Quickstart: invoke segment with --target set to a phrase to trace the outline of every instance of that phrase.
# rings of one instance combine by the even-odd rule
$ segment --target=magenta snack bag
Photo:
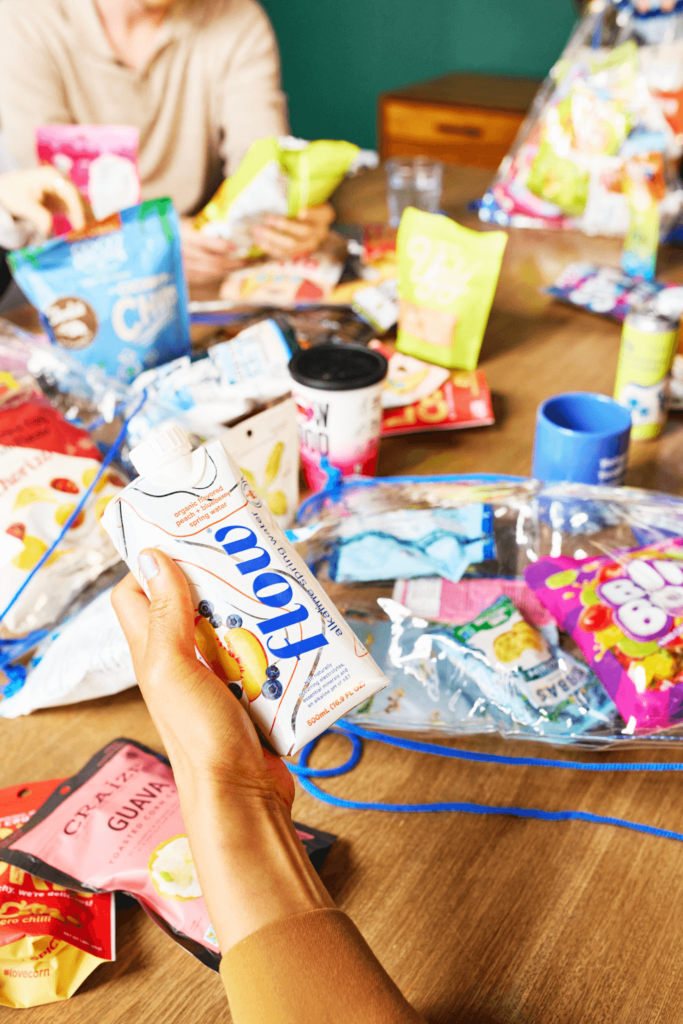
[[[571,634],[627,723],[627,732],[665,728],[683,721],[683,538],[674,538],[641,548],[613,552],[613,557],[576,559],[565,556],[541,558],[525,570],[526,582],[556,619],[560,627]]]
[[[142,198],[138,163],[139,129],[125,125],[91,125],[51,124],[36,127],[36,154],[41,164],[50,164],[70,178],[88,202],[96,220],[102,220],[113,214],[138,204]],[[53,233],[59,235],[72,229],[67,216],[58,213],[54,218]]]
[[[76,776],[64,781],[28,822],[0,843],[0,859],[59,885],[91,891],[123,891],[134,897],[167,933],[205,964],[217,971],[221,956],[200,889],[181,814],[176,785],[167,759],[135,741],[119,738],[97,753]],[[304,826],[296,829],[314,865],[318,868],[335,837]]]

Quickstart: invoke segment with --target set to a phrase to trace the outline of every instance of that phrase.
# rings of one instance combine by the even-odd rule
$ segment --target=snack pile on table
[[[289,215],[320,202],[368,156],[349,143],[270,138],[257,143],[195,221],[196,230],[229,240],[246,265],[226,282],[216,302],[188,304],[176,213],[168,198],[138,203],[137,139],[126,130],[49,126],[39,130],[40,158],[69,174],[101,220],[10,255],[12,272],[40,313],[45,335],[32,336],[0,320],[0,717],[7,719],[110,696],[135,685],[132,660],[110,601],[111,588],[136,561],[137,550],[161,540],[177,558],[195,544],[189,578],[194,605],[196,653],[233,693],[276,751],[293,754],[341,717],[375,728],[459,735],[484,733],[592,747],[629,743],[678,743],[683,701],[683,501],[642,491],[457,477],[341,478],[348,468],[322,450],[316,466],[327,483],[298,509],[301,416],[325,420],[331,403],[294,401],[291,369],[300,358],[337,358],[341,349],[380,366],[373,412],[357,402],[379,437],[493,424],[492,399],[478,359],[508,240],[505,231],[472,231],[446,217],[408,208],[397,231],[367,226],[353,240],[338,232],[313,256],[287,262],[267,260],[255,247],[251,230],[269,213]],[[162,756],[131,740],[113,738],[74,778],[35,784],[0,792],[0,862],[7,894],[21,903],[0,947],[0,960],[17,980],[52,941],[60,947],[41,983],[8,985],[1,996],[11,1006],[34,1005],[70,996],[98,963],[114,958],[114,892],[131,895],[169,936],[213,969],[221,957],[195,872],[170,766]],[[596,228],[595,203],[627,204],[625,144],[643,129],[661,162],[657,214],[664,221],[678,200],[667,167],[675,149],[644,79],[636,44],[605,54],[585,55],[585,26],[570,63],[557,72],[553,93],[492,192],[489,220],[512,223],[524,205],[557,225]],[[553,294],[620,319],[622,307],[645,295],[671,307],[681,289],[607,276],[603,269],[585,265],[568,269]],[[299,825],[299,835],[317,867],[336,837]],[[72,823],[95,792],[98,804],[86,829]]]
[[[683,19],[680,12],[657,20],[636,10],[635,6],[611,1],[588,4],[559,61],[554,65],[513,145],[479,206],[480,219],[502,225],[578,229],[590,235],[626,235],[632,222],[635,193],[642,183],[649,194],[654,236],[665,235],[679,216],[683,195],[677,166],[682,153],[680,102],[683,89]],[[666,20],[663,40],[650,41],[653,23]],[[643,264],[636,253],[633,264],[624,268],[630,272]]]

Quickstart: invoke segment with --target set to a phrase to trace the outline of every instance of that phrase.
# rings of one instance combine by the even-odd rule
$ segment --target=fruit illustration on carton
[[[105,511],[104,526],[130,568],[140,576],[136,555],[146,547],[157,547],[174,559],[186,577],[195,613],[195,644],[198,657],[241,701],[276,754],[293,754],[344,714],[385,685],[386,680],[365,650],[359,653],[352,632],[321,589],[272,516],[266,504],[229,457],[221,440],[193,450],[185,433],[176,427],[160,432],[132,450],[131,459],[140,474]]]
[[[195,621],[195,640],[197,648],[207,666],[228,685],[232,692],[240,699],[245,695],[249,704],[261,696],[265,684],[279,674],[277,667],[268,665],[268,657],[262,644],[254,633],[242,627],[242,617],[236,614],[228,614],[223,625],[223,619],[214,613],[214,605],[206,600],[200,600],[197,609],[199,613]],[[222,636],[218,631],[222,629]]]

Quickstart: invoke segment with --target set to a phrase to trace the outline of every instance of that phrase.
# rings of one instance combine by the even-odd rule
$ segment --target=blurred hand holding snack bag
[[[404,213],[398,231],[398,279],[399,313],[397,351],[443,366],[471,370],[475,369],[499,274],[507,238],[506,232],[476,232],[463,227],[443,215],[426,213],[409,207]]]
[[[563,54],[538,93],[530,113],[480,205],[480,219],[504,225],[577,228],[589,234],[626,235],[630,222],[629,207],[633,202],[628,170],[629,150],[636,139],[648,161],[659,163],[657,202],[661,231],[667,231],[679,215],[683,198],[677,164],[680,159],[682,139],[678,104],[683,88],[683,50],[680,37],[683,20],[680,13],[639,12],[634,5],[609,0],[588,5]]]
[[[83,364],[100,366],[107,375],[128,382],[145,369],[190,353],[189,322],[185,282],[182,265],[177,215],[169,198],[141,203],[77,232],[11,253],[8,258],[15,280],[42,315],[53,343],[68,349]]]
[[[69,998],[100,963],[115,960],[115,911],[113,894],[99,894],[74,891],[41,879],[25,870],[0,861],[0,1005],[16,1008],[36,1006]],[[6,839],[14,834],[54,792],[62,779],[9,787],[0,791],[0,839]]]
[[[262,222],[265,215],[272,214],[294,217],[300,210],[316,206],[326,201],[348,172],[368,161],[368,156],[355,145],[342,141],[318,140],[311,142],[290,137],[269,137],[253,143],[235,173],[225,180],[210,202],[194,219],[197,230],[234,242],[234,257],[254,257],[262,254],[252,238],[252,227]]]
[[[341,243],[340,237],[332,233],[315,252],[300,256],[280,259],[256,260],[229,274],[220,288],[220,298],[226,300],[226,305],[271,305],[286,307],[320,303],[329,300],[342,274],[347,255],[346,246]]]
[[[95,220],[102,220],[115,213],[136,205],[141,201],[141,189],[138,162],[139,131],[136,127],[125,125],[94,125],[52,124],[36,127],[36,154],[40,163],[53,166],[75,184],[88,204]],[[53,224],[53,233],[58,236],[71,230],[72,226],[66,215],[56,214]]]

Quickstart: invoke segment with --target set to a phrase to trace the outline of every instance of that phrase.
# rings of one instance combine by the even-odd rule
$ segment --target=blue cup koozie
[[[631,424],[631,413],[607,395],[582,392],[559,394],[540,404],[537,414],[532,474],[535,478],[546,481],[565,481],[607,485],[617,485],[622,483],[626,468]]]

